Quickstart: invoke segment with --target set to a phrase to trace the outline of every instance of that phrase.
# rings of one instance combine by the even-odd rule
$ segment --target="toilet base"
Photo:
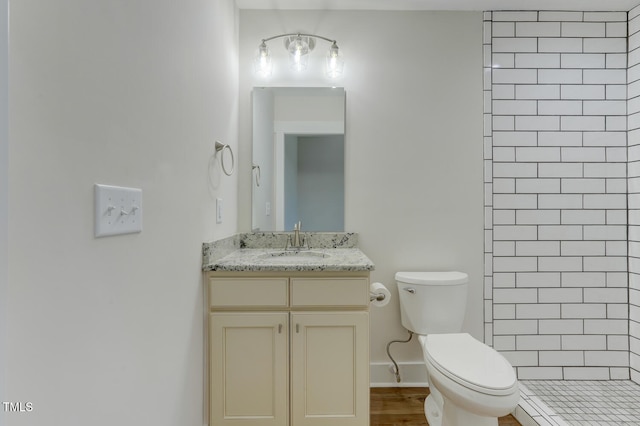
[[[441,418],[441,423],[437,426],[466,426],[470,425],[477,426],[498,426],[498,421],[497,417],[489,417],[481,416],[462,409],[454,404],[445,397],[444,399],[443,412]]]
[[[424,409],[425,415],[429,426],[441,426],[442,422],[442,413],[441,409],[434,400],[433,393],[425,398]]]
[[[431,387],[431,394],[425,399],[424,406],[425,416],[429,426],[466,426],[470,425],[477,426],[498,426],[498,419],[494,417],[486,417],[477,415],[461,409],[450,401],[442,402],[438,403],[437,397],[443,398],[434,387]]]

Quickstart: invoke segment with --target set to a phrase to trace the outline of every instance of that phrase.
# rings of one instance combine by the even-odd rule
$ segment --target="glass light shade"
[[[289,52],[290,56],[290,67],[298,71],[306,70],[308,64],[309,52],[310,52],[309,43],[302,36],[298,36],[291,40],[287,48]]]
[[[327,75],[331,78],[336,78],[340,77],[343,73],[344,65],[344,59],[336,43],[334,42],[331,47],[326,58],[326,69]]]
[[[272,61],[269,49],[264,42],[259,46],[259,47],[254,59],[254,69],[255,73],[261,76],[266,77],[270,76],[272,72]]]

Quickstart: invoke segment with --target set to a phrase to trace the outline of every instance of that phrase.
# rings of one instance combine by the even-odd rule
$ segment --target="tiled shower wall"
[[[627,12],[574,12],[540,11],[536,12],[485,12],[485,149],[486,237],[485,318],[486,341],[505,355],[517,369],[519,379],[629,379],[629,316],[627,251]]]
[[[628,168],[629,182],[628,186],[629,222],[629,254],[630,344],[630,357],[631,377],[636,383],[640,383],[640,7],[636,7],[629,12],[629,23],[628,27],[629,39],[628,47],[629,51],[628,60]]]

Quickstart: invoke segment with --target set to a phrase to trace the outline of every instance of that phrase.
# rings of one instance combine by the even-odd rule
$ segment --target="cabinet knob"
[[[296,333],[299,333],[299,325],[297,322],[296,327]]]
[[[281,334],[282,332],[283,325],[281,324],[279,324],[278,327],[278,333]]]

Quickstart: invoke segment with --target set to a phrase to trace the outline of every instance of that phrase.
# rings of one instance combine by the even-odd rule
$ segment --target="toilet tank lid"
[[[418,285],[454,285],[463,284],[468,282],[468,276],[466,273],[455,271],[442,271],[438,272],[397,272],[395,275],[395,280],[400,282]]]

